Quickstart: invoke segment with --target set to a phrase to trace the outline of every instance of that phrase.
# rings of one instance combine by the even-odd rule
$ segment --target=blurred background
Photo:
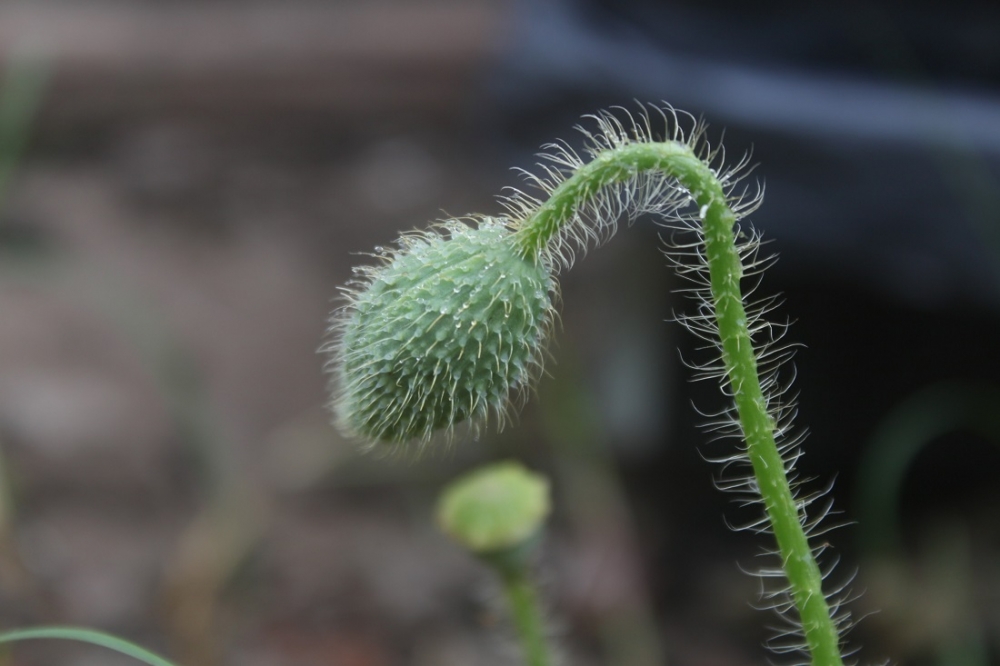
[[[660,253],[657,227],[642,219],[562,277],[563,313],[547,377],[515,426],[413,464],[362,455],[329,426],[320,347],[328,314],[360,254],[445,215],[500,212],[495,196],[521,181],[510,167],[532,167],[540,144],[560,137],[577,146],[580,115],[616,105],[664,101],[710,121],[709,139],[724,137],[730,162],[751,150],[767,200],[752,219],[781,257],[759,292],[786,296],[774,318],[793,323],[800,425],[810,431],[799,468],[815,490],[832,483],[838,529],[821,537],[841,559],[830,585],[853,581],[855,617],[868,615],[851,636],[862,663],[1000,664],[1000,12],[998,5],[702,2],[473,0],[267,3],[3,0],[0,17],[0,625],[79,624],[117,633],[191,666],[510,664],[518,660],[488,573],[439,534],[433,523],[433,500],[447,480],[483,461],[514,456],[553,477],[557,512],[537,566],[564,663],[625,666],[763,664],[771,615],[757,611],[761,539],[727,528],[753,516],[712,486],[720,470],[704,460],[730,450],[700,430],[698,412],[719,408],[715,387],[690,383],[679,357],[697,360],[701,352],[668,318],[686,307]],[[2,658],[12,664],[125,664],[126,660],[83,645],[22,644]]]

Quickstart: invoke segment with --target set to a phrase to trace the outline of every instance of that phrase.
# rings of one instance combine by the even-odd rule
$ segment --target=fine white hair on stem
[[[805,432],[792,427],[797,410],[792,384],[796,372],[791,362],[798,345],[783,341],[790,322],[772,321],[769,317],[781,304],[781,297],[756,297],[762,275],[776,260],[776,254],[764,252],[762,235],[745,220],[762,202],[763,186],[745,180],[753,169],[748,154],[732,166],[727,166],[724,148],[708,143],[705,122],[667,106],[640,106],[636,113],[620,107],[587,117],[587,126],[580,127],[585,145],[578,151],[563,141],[544,145],[537,173],[521,172],[534,194],[512,188],[502,200],[514,228],[532,219],[575,173],[632,145],[664,141],[678,143],[708,167],[721,186],[726,204],[735,216],[735,236],[747,329],[768,414],[801,527],[817,558],[827,550],[827,543],[816,545],[816,539],[830,530],[827,520],[833,505],[823,501],[830,487],[806,493],[796,471]],[[713,457],[722,467],[714,483],[742,505],[757,507],[758,516],[733,528],[768,534],[772,531],[746,449],[742,425],[733,400],[744,388],[733,384],[722,349],[703,228],[705,209],[695,204],[695,195],[674,177],[656,169],[642,170],[622,162],[619,169],[585,184],[567,212],[560,211],[561,226],[541,249],[553,266],[571,267],[576,257],[613,236],[620,221],[629,223],[646,214],[662,226],[667,260],[687,284],[681,291],[694,302],[691,310],[674,316],[709,352],[708,360],[695,362],[685,359],[695,381],[717,381],[730,406],[703,416],[712,440],[736,440],[736,450]],[[769,646],[777,653],[799,652],[808,655],[802,624],[788,585],[771,583],[762,588],[762,601],[782,619]],[[846,585],[826,594],[841,639],[851,620],[842,605],[848,596]],[[786,581],[780,557],[776,566],[757,572],[763,581]],[[824,579],[830,575],[832,564],[821,572]]]
[[[732,494],[740,507],[756,507],[758,513],[741,524],[727,523],[731,529],[771,535],[772,531],[744,443],[744,432],[732,398],[739,388],[731,386],[721,345],[701,227],[685,220],[668,224],[669,232],[661,236],[666,244],[665,257],[689,286],[677,290],[693,301],[693,308],[687,313],[675,313],[674,318],[701,342],[695,352],[709,357],[696,361],[682,357],[682,362],[692,370],[692,381],[716,380],[729,404],[714,411],[698,410],[711,441],[727,440],[736,442],[736,449],[705,458],[721,466],[714,483],[719,489]],[[806,432],[792,426],[797,413],[796,396],[791,387],[796,374],[792,358],[799,345],[783,341],[791,322],[772,322],[767,317],[782,303],[778,295],[748,300],[758,289],[762,272],[776,261],[776,255],[760,253],[764,243],[760,233],[745,223],[737,232],[737,249],[743,268],[743,278],[752,281],[743,291],[747,322],[768,413],[773,423],[776,444],[781,454],[801,525],[819,562],[830,545],[816,540],[839,526],[828,521],[834,510],[828,494],[833,482],[818,490],[806,492],[805,485],[813,480],[799,478],[796,469]],[[762,553],[774,563],[750,572],[761,579],[761,606],[775,612],[781,619],[766,646],[775,653],[809,655],[795,601],[785,576],[780,554],[774,550]],[[842,639],[854,621],[844,605],[852,598],[849,579],[824,593],[835,625]],[[836,563],[835,557],[821,569],[822,579],[829,579]]]
[[[725,166],[725,151],[721,146],[713,147],[705,138],[707,124],[691,115],[665,105],[640,105],[635,112],[620,106],[583,118],[590,123],[576,127],[584,138],[583,155],[563,140],[544,145],[537,167],[540,173],[517,169],[534,194],[511,187],[500,200],[514,225],[531,218],[558,187],[577,170],[611,152],[630,145],[667,141],[687,146],[698,159],[710,166],[724,189],[728,205],[739,216],[747,215],[760,205],[762,190],[742,182],[752,170],[747,154],[734,166]],[[571,267],[577,256],[606,241],[615,234],[621,219],[630,224],[638,217],[647,215],[674,225],[697,226],[701,220],[690,193],[673,178],[655,170],[643,171],[632,169],[626,178],[594,183],[577,204],[557,235],[548,241],[545,252],[565,268]]]

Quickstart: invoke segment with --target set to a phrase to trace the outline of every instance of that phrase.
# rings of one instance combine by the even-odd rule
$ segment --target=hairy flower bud
[[[349,292],[349,304],[334,317],[335,340],[326,349],[334,354],[334,380],[337,385],[334,407],[339,424],[349,435],[395,443],[429,439],[436,430],[449,428],[467,419],[485,417],[491,413],[503,420],[512,395],[528,387],[540,368],[542,349],[552,318],[552,298],[556,285],[547,262],[524,258],[515,243],[513,234],[501,219],[483,218],[475,228],[454,220],[443,224],[443,229],[403,236],[396,251],[384,253],[382,265],[359,269],[360,277]]]

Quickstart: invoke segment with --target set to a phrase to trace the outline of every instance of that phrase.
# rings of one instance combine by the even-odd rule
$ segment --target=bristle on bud
[[[427,442],[437,430],[447,430],[470,418],[476,424],[492,415],[503,421],[512,400],[520,396],[540,370],[543,348],[553,316],[552,300],[557,286],[547,262],[524,259],[512,240],[512,233],[502,219],[482,218],[473,227],[453,219],[433,230],[403,236],[395,251],[384,252],[381,265],[356,269],[360,276],[348,290],[349,303],[334,316],[335,339],[323,349],[330,353],[335,386],[334,409],[338,423],[347,434],[376,442],[402,443],[414,440]]]

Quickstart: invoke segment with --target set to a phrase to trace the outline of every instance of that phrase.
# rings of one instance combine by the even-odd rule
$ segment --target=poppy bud
[[[523,393],[540,370],[543,346],[552,320],[552,297],[557,285],[547,262],[523,257],[503,219],[482,218],[475,227],[452,220],[431,231],[404,235],[395,251],[384,252],[382,265],[362,268],[348,292],[349,304],[334,317],[335,340],[325,349],[333,354],[335,390],[334,408],[339,425],[347,434],[375,441],[398,443],[429,440],[433,433],[469,419],[482,419],[493,413],[502,421],[513,396]]]

